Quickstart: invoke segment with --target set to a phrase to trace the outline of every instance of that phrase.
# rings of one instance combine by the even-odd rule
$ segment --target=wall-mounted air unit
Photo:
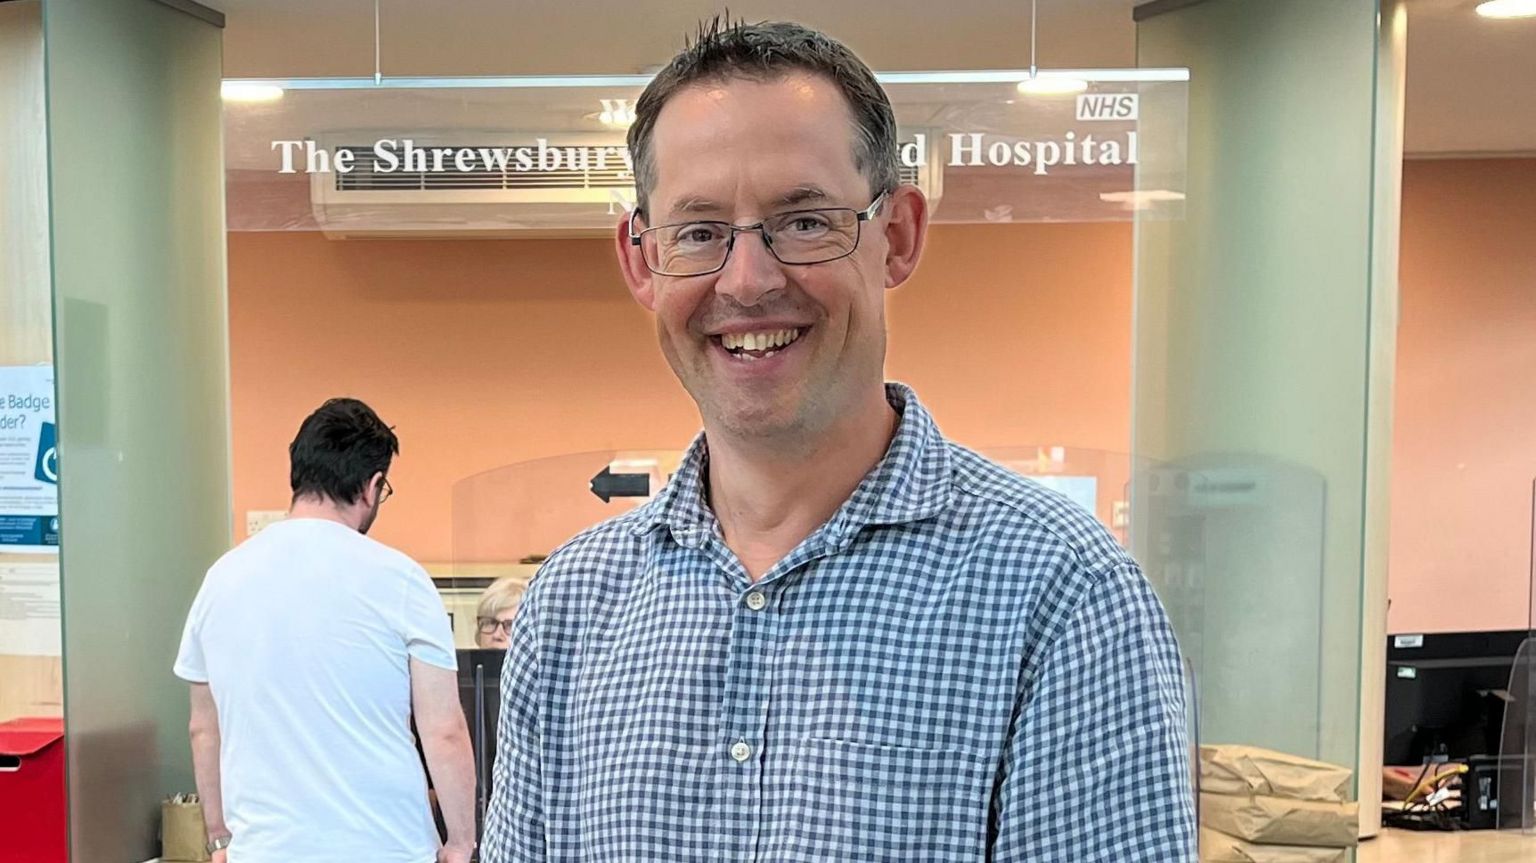
[[[455,131],[451,133],[355,132],[316,135],[315,144],[329,153],[333,169],[337,153],[350,152],[351,170],[310,173],[312,210],[319,227],[330,238],[389,237],[581,237],[608,236],[623,213],[634,205],[634,182],[621,135],[545,135]],[[902,181],[919,185],[935,204],[942,193],[942,166],[933,152],[920,167],[902,167]]]

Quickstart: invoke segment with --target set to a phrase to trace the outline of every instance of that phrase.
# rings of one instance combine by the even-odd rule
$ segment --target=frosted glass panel
[[[1395,264],[1383,264],[1397,243],[1394,218],[1401,129],[1381,95],[1392,91],[1391,49],[1378,32],[1378,4],[1369,0],[1296,0],[1282,4],[1208,0],[1144,17],[1138,24],[1138,64],[1190,67],[1187,197],[1182,221],[1141,220],[1137,224],[1133,454],[1170,466],[1141,483],[1131,503],[1133,548],[1168,603],[1182,642],[1200,677],[1203,740],[1267,746],[1356,768],[1363,823],[1370,826],[1380,767],[1361,767],[1362,645],[1384,640],[1384,533],[1385,448],[1389,443]]]
[[[170,671],[182,621],[205,568],[227,547],[230,538],[225,271],[220,131],[221,32],[210,24],[151,0],[63,0],[45,3],[60,443],[65,695],[73,860],[143,860],[156,856],[159,797],[193,788],[187,733],[187,689]]]

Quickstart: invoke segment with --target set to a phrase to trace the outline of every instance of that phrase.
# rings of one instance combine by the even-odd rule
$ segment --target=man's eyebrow
[[[806,204],[819,204],[827,201],[832,197],[819,187],[812,185],[802,185],[791,190],[778,198],[774,204],[775,208],[800,206]]]
[[[719,203],[709,199],[695,196],[684,199],[668,210],[668,217],[669,221],[675,218],[701,214],[718,214],[724,209]]]
[[[665,222],[684,221],[693,216],[704,215],[718,215],[724,212],[725,206],[714,200],[698,196],[693,196],[683,199],[667,210]],[[821,204],[831,200],[831,196],[819,186],[805,184],[794,188],[775,199],[771,206],[774,210]]]

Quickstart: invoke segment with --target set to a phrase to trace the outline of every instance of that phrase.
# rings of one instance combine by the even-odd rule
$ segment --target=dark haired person
[[[637,166],[637,208],[615,231],[620,268],[635,299],[654,314],[662,353],[699,408],[705,428],[666,487],[648,504],[578,535],[551,556],[531,585],[512,628],[494,790],[482,852],[487,863],[662,861],[1177,863],[1194,860],[1195,830],[1179,652],[1162,608],[1137,565],[1090,515],[1057,495],[947,441],[910,388],[884,382],[885,292],[907,281],[922,253],[929,210],[921,191],[898,180],[896,129],[889,101],[868,68],[840,43],[794,24],[717,25],[660,72],[640,98],[628,141]]]
[[[203,801],[210,851],[237,863],[326,863],[349,859],[377,863],[468,863],[474,847],[474,772],[467,730],[457,693],[455,654],[449,618],[426,572],[408,557],[365,536],[392,492],[387,476],[399,444],[395,434],[366,404],[353,399],[332,399],[304,420],[290,447],[292,500],[290,515],[229,552],[210,568],[188,617],[174,673],[191,683],[191,734],[197,785]],[[441,846],[428,804],[426,779],[410,730],[414,718],[448,829],[448,843]]]

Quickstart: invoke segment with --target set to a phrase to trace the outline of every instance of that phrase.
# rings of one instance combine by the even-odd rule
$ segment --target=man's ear
[[[359,502],[369,509],[377,504],[382,493],[382,486],[385,476],[385,472],[375,472],[365,484],[360,495]]]
[[[929,205],[922,191],[913,185],[903,185],[890,192],[884,208],[888,216],[885,229],[887,251],[885,263],[887,289],[893,289],[904,283],[916,268],[924,250],[929,219]]]
[[[619,221],[615,231],[615,250],[625,282],[635,300],[648,310],[654,311],[654,277],[645,263],[642,248],[631,241],[631,222],[636,216],[636,211],[631,210]]]

